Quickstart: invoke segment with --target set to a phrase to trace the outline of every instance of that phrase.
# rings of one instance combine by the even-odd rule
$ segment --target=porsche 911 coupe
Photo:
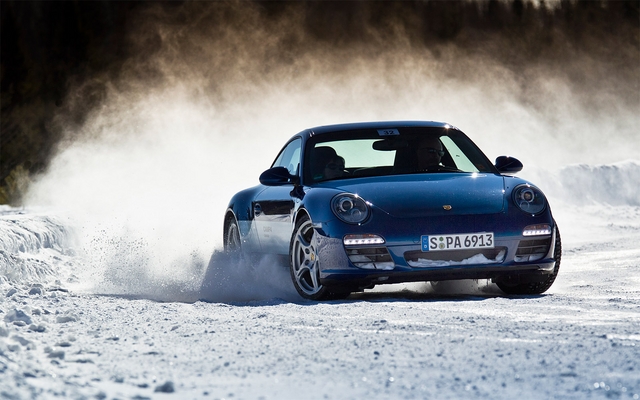
[[[561,258],[560,234],[547,200],[541,190],[528,181],[512,176],[522,169],[522,163],[514,158],[500,155],[493,164],[462,131],[447,123],[415,121],[395,121],[345,124],[315,127],[294,135],[284,146],[269,169],[260,174],[260,184],[235,194],[230,201],[224,219],[223,235],[225,251],[231,253],[280,255],[287,259],[293,284],[303,298],[314,300],[344,298],[351,293],[383,284],[423,281],[434,282],[467,279],[489,279],[507,294],[540,294],[549,289],[558,274]]]

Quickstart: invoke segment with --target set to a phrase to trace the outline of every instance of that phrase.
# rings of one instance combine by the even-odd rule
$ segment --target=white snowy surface
[[[228,258],[212,249],[208,262],[194,251],[155,270],[151,238],[124,237],[91,235],[88,242],[82,226],[49,210],[0,208],[0,397],[6,398],[347,399],[458,399],[462,398],[521,399],[640,399],[640,196],[637,188],[639,163],[631,161],[614,165],[566,167],[553,175],[540,170],[534,180],[548,195],[563,236],[564,253],[558,279],[548,292],[539,296],[504,296],[493,283],[469,281],[437,285],[435,290],[429,283],[385,286],[350,296],[347,300],[319,303],[300,300],[290,282],[288,271],[269,258],[250,263]]]

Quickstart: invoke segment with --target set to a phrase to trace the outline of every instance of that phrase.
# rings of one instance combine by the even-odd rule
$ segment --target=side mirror
[[[287,168],[279,166],[281,167],[274,167],[265,171],[260,175],[259,179],[260,183],[266,186],[279,186],[287,184],[297,184],[299,180],[297,176],[291,175],[287,169]]]
[[[500,156],[496,158],[495,166],[500,173],[509,174],[513,174],[518,172],[523,169],[523,164],[517,159],[513,157],[505,156]]]

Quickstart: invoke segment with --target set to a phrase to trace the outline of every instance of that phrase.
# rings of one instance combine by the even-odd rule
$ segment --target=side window
[[[280,153],[275,161],[272,166],[273,167],[281,166],[287,168],[290,174],[294,175],[298,175],[299,165],[300,165],[301,143],[301,139],[298,138],[289,143]]]

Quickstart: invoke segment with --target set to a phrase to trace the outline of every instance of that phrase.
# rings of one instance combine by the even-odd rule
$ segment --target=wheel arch
[[[225,212],[225,215],[223,221],[223,240],[226,240],[228,232],[229,222],[234,221],[238,226],[238,221],[234,211],[230,208]]]
[[[224,246],[226,246],[227,242],[227,237],[229,233],[229,226],[231,222],[235,222],[237,227],[238,225],[239,227],[238,221],[238,217],[237,219],[236,215],[230,207],[225,213],[222,228],[222,241]]]
[[[296,211],[296,212],[292,222],[293,224],[293,228],[295,231],[295,228],[300,220],[301,219],[305,217],[311,220],[311,218],[310,214],[306,208],[301,208]]]

